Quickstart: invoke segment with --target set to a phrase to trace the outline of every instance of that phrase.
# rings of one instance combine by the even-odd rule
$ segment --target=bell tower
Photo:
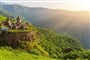
[[[15,23],[19,24],[23,21],[21,20],[20,16],[19,16],[16,18],[17,22]]]

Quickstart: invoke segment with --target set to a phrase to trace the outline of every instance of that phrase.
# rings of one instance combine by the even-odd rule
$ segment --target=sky
[[[88,0],[1,0],[4,1],[90,1]]]
[[[60,9],[73,10],[78,11],[82,10],[86,10],[90,11],[90,3],[89,5],[90,1],[88,0],[1,0],[1,2],[4,2],[10,4],[18,4],[30,7],[41,7],[53,9]]]

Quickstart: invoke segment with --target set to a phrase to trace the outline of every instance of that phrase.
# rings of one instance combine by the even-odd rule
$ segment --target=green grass
[[[7,18],[1,15],[0,16],[0,23],[6,19]]]
[[[8,30],[8,32],[30,32],[30,30]]]
[[[17,50],[10,50],[4,49],[0,49],[0,60],[56,60],[48,57],[40,56],[39,56],[27,53],[28,52]]]
[[[49,53],[43,49],[40,45],[36,45],[36,48],[40,51],[46,56],[49,56]]]

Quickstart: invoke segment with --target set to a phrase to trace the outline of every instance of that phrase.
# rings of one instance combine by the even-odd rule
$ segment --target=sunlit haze
[[[55,0],[57,1],[51,0],[47,0],[43,2],[43,0],[39,1],[41,0],[37,1],[33,0],[35,1],[30,0],[22,1],[23,0],[18,0],[18,2],[14,0],[3,0],[0,2],[4,2],[10,4],[18,4],[30,7],[41,7],[53,9],[64,9],[69,10],[78,11],[85,10],[90,11],[90,6],[89,2],[90,2],[89,0]]]

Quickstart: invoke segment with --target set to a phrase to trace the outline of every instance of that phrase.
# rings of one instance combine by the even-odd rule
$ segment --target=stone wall
[[[34,41],[36,37],[36,33],[34,31],[26,32],[11,32],[3,31],[1,35],[0,33],[1,38],[0,36],[0,40],[2,40],[9,44],[15,44],[19,41],[28,41],[33,42]]]

